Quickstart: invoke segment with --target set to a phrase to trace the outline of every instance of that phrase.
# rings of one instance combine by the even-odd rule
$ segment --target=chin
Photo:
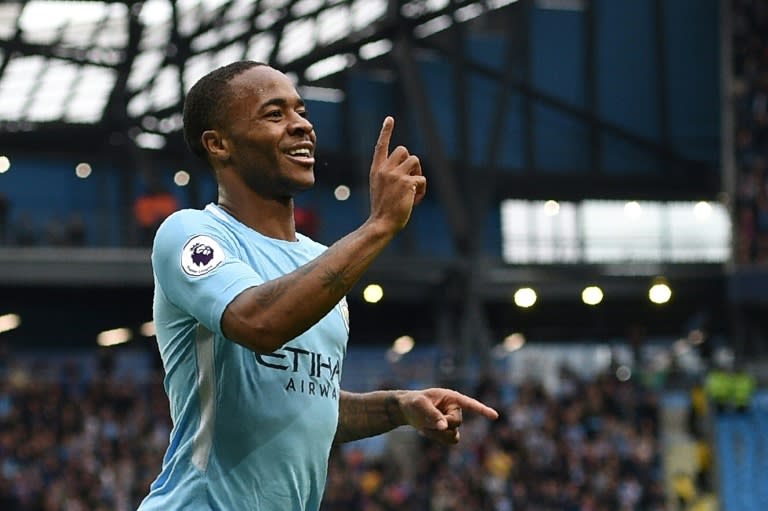
[[[300,191],[304,191],[313,188],[315,185],[315,181],[314,174],[311,178],[297,181],[296,186]]]
[[[308,184],[304,186],[299,187],[298,186],[296,190],[298,194],[299,193],[310,190],[311,189],[314,187],[314,182],[310,183],[312,184]]]
[[[305,181],[294,181],[289,184],[288,188],[291,192],[290,195],[293,196],[302,192],[307,191],[313,188],[315,184],[315,180],[313,179],[309,181],[303,180]]]

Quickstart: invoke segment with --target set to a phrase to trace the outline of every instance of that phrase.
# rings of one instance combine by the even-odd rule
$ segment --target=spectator
[[[151,246],[156,231],[159,226],[170,214],[179,209],[179,204],[174,195],[159,183],[155,182],[149,185],[146,192],[138,197],[134,203],[133,210],[136,223],[138,230],[138,243],[142,246]]]
[[[65,244],[69,246],[84,246],[86,243],[86,227],[84,219],[82,215],[78,213],[74,213],[69,218],[65,226],[64,239]]]
[[[38,230],[32,217],[29,213],[23,212],[18,217],[14,225],[13,242],[19,246],[32,246],[37,245],[40,241]]]
[[[301,233],[311,238],[316,239],[318,235],[319,227],[319,218],[317,213],[314,208],[296,205],[294,208],[294,214],[296,229],[296,231]]]

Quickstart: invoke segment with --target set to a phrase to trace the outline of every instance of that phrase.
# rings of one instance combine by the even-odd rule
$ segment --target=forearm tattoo
[[[351,441],[376,435],[386,432],[403,425],[402,417],[397,396],[394,392],[386,391],[378,391],[364,394],[355,394],[342,392],[339,407],[339,421],[335,441],[338,443]]]
[[[374,258],[373,254],[355,259],[349,263],[346,268],[340,269],[324,268],[321,278],[325,286],[331,293],[341,295],[346,294],[355,282],[370,264]]]
[[[346,293],[352,284],[349,279],[345,278],[344,272],[325,269],[321,278],[325,287],[329,289],[332,294],[342,294]]]
[[[257,296],[257,302],[260,307],[265,308],[275,303],[294,285],[293,279],[276,279],[264,283],[259,286],[260,292]],[[314,260],[298,268],[295,273],[301,276],[311,273],[319,264]]]

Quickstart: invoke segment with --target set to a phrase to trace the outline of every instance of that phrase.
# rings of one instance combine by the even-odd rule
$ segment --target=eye
[[[266,113],[266,117],[270,118],[274,118],[276,119],[281,117],[282,115],[282,111],[278,109],[274,109],[276,110],[271,110]]]
[[[306,110],[301,110],[297,111],[297,114],[306,119],[310,118],[309,117],[309,112]]]

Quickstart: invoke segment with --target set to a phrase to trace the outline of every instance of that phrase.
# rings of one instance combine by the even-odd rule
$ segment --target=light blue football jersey
[[[313,327],[269,355],[260,355],[224,337],[220,326],[222,315],[228,304],[243,290],[289,273],[320,255],[327,248],[298,233],[296,243],[267,238],[242,224],[218,206],[210,204],[203,210],[182,210],[169,217],[158,230],[151,255],[155,282],[154,315],[158,344],[166,375],[163,383],[169,398],[173,428],[161,471],[139,509],[143,511],[251,511],[316,511],[320,506],[326,478],[329,453],[337,425],[341,373],[348,335],[348,311],[344,299]]]

